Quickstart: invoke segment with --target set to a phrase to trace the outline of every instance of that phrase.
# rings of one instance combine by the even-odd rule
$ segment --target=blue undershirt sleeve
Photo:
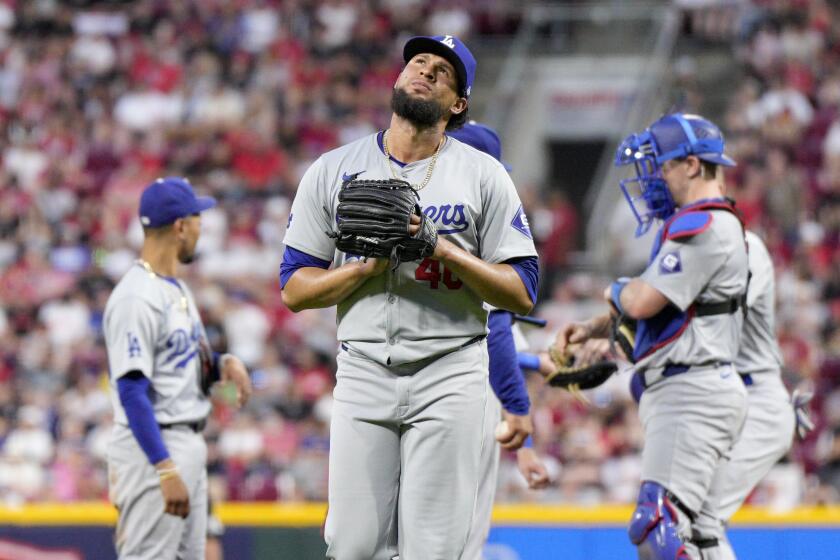
[[[504,261],[504,264],[508,264],[512,266],[520,276],[527,290],[532,303],[536,304],[539,285],[539,262],[537,257],[530,256],[528,257],[518,257]]]
[[[505,410],[515,415],[525,415],[529,413],[530,403],[523,375],[519,365],[513,337],[511,330],[512,318],[512,313],[501,310],[495,310],[490,313],[488,321],[489,331],[488,337],[489,371],[490,385]]]
[[[518,352],[518,362],[520,366],[523,370],[531,370],[538,371],[540,367],[540,360],[539,355],[531,353],[525,352]]]
[[[155,464],[169,457],[169,453],[165,447],[149,396],[150,380],[138,371],[132,371],[117,379],[117,388],[120,400],[126,414],[129,426],[135,438],[151,464]]]
[[[315,267],[325,269],[330,267],[331,262],[318,258],[288,246],[285,247],[279,275],[281,289],[283,289],[295,271],[304,267]]]

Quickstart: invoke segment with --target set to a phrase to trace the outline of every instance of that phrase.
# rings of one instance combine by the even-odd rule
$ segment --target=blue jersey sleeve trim
[[[170,456],[164,444],[159,427],[156,421],[151,401],[148,393],[150,389],[150,380],[138,371],[133,371],[117,379],[117,388],[121,404],[125,411],[129,426],[135,438],[151,464],[155,464],[166,459]]]
[[[532,302],[536,304],[539,285],[539,262],[537,257],[518,257],[505,261],[505,264],[511,265],[516,271],[522,280]]]
[[[512,320],[512,313],[501,310],[495,310],[490,313],[488,321],[489,332],[487,340],[489,359],[489,378],[491,387],[505,410],[513,414],[520,415],[528,414],[530,407],[530,403],[523,375],[519,365],[511,328]]]
[[[324,269],[328,269],[331,263],[328,261],[318,258],[288,246],[286,246],[284,253],[279,275],[281,288],[284,288],[294,272],[303,267],[315,267]]]

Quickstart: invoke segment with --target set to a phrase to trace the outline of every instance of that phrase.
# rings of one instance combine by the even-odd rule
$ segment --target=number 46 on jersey
[[[441,281],[446,288],[452,290],[456,290],[462,288],[463,282],[454,276],[451,270],[444,265],[442,274],[441,271],[441,262],[429,258],[425,258],[415,271],[415,280],[429,282],[431,289],[438,289]]]

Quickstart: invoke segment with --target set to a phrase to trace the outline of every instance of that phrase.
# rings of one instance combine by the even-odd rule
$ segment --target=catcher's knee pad
[[[668,493],[665,488],[656,482],[644,481],[641,487],[636,506],[628,531],[631,542],[637,546],[639,560],[689,560],[685,546],[678,533],[678,514],[676,508],[668,497]]]

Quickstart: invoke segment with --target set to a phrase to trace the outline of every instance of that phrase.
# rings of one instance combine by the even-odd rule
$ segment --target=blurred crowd
[[[188,269],[186,279],[195,294],[214,348],[238,354],[253,372],[256,393],[245,411],[234,412],[228,390],[220,386],[207,432],[212,494],[219,500],[325,500],[328,436],[336,345],[334,310],[311,310],[292,315],[281,303],[277,278],[290,202],[302,173],[320,153],[388,125],[390,88],[401,67],[402,42],[413,34],[448,33],[475,40],[514,33],[518,19],[515,1],[323,0],[186,0],[182,2],[140,0],[79,9],[56,2],[0,2],[0,403],[0,502],[106,500],[105,455],[112,422],[101,320],[109,290],[135,259],[143,236],[135,213],[141,189],[159,175],[184,174],[204,193],[218,197],[220,206],[203,214],[199,261]],[[839,14],[818,2],[775,2],[745,17],[743,33],[731,40],[747,77],[733,91],[723,123],[734,157],[742,164],[728,180],[751,227],[764,235],[778,268],[779,326],[789,386],[806,381],[816,389],[815,409],[818,428],[753,496],[752,501],[786,506],[803,501],[839,501],[840,477],[840,144]],[[508,455],[501,470],[499,499],[591,503],[633,501],[639,485],[641,434],[624,373],[590,396],[594,406],[584,407],[565,392],[545,389],[537,376],[529,376],[538,449],[557,483],[547,491],[531,493]],[[567,260],[583,222],[562,194],[548,187],[523,195],[542,257],[544,297],[535,313],[549,320],[549,329],[525,332],[535,349],[547,342],[559,326],[604,310],[599,295],[608,278],[567,271]]]

